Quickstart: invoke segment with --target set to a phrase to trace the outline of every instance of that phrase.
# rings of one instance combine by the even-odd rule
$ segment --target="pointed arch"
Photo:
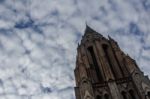
[[[115,77],[115,79],[117,75],[116,75],[115,71],[111,62],[111,59],[109,55],[108,48],[109,46],[106,44],[102,44],[102,47],[106,58],[112,72]]]
[[[89,46],[87,49],[89,54],[89,56],[92,62],[91,65],[91,67],[95,69],[97,77],[100,82],[103,82],[104,81],[101,71],[99,67],[98,60],[97,62],[96,56],[94,51],[93,46]]]

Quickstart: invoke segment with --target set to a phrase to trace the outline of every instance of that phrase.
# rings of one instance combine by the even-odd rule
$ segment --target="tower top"
[[[103,38],[103,36],[99,33],[93,29],[88,25],[86,23],[86,28],[83,36],[82,37],[81,43],[83,43],[87,41],[88,40],[90,40],[98,38]]]
[[[86,24],[85,34],[84,35],[92,33],[93,33],[97,32],[91,28],[91,27]]]
[[[85,31],[84,36],[89,35],[91,35],[98,34],[102,36],[101,34],[100,34],[89,26],[89,25],[86,24],[86,28]]]
[[[129,99],[127,98],[134,99],[150,99],[150,81],[147,76],[146,78],[136,63],[130,56],[125,54],[120,48],[116,41],[112,38],[109,35],[108,38],[103,37],[100,33],[97,32],[87,25],[86,26],[85,32],[81,40],[81,44],[78,44],[77,53],[77,58],[76,65],[74,73],[75,73],[76,85],[75,89],[76,99]]]

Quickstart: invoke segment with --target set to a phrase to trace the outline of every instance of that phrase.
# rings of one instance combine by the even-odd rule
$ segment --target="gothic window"
[[[99,94],[98,96],[97,94],[96,99],[102,99],[102,98]]]
[[[131,99],[136,99],[136,98],[135,94],[133,90],[130,90],[129,92]]]
[[[111,61],[108,50],[108,46],[105,44],[103,44],[102,47],[106,58],[111,69],[113,74],[114,74],[114,75],[116,78],[115,71],[111,62]]]
[[[147,93],[149,94],[147,94],[149,99],[150,99],[150,92]]]
[[[90,66],[94,66],[91,68],[94,68],[96,72],[96,74],[98,77],[99,81],[103,81],[103,79],[102,75],[100,71],[100,69],[98,65],[98,63],[96,59],[95,53],[94,52],[93,47],[88,47],[88,51],[90,54],[91,59],[92,63],[93,64]]]
[[[127,95],[126,92],[123,91],[121,94],[122,94],[123,99],[127,99]]]
[[[104,97],[104,99],[110,99],[108,94],[105,94]]]

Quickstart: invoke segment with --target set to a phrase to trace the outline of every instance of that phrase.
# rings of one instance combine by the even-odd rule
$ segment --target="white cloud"
[[[148,66],[150,60],[148,55],[149,51],[148,47],[150,46],[149,41],[150,36],[149,32],[150,20],[149,21],[150,14],[145,9],[140,0],[125,1],[121,0],[79,0],[62,0],[58,1],[52,0],[43,0],[45,1],[37,0],[5,0],[0,6],[0,78],[4,84],[0,86],[0,99],[25,99],[29,98],[36,99],[46,99],[50,98],[55,99],[75,99],[74,92],[73,88],[75,85],[73,70],[75,67],[75,62],[77,42],[80,42],[81,36],[83,34],[85,27],[85,21],[92,27],[99,32],[105,36],[110,35],[114,37],[124,51],[130,55],[137,60],[140,67],[148,74],[149,67]],[[133,23],[138,27],[134,29],[139,29],[141,33],[130,33],[130,24]]]

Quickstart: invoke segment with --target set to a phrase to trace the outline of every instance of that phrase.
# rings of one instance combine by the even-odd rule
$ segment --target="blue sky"
[[[85,24],[86,23],[95,30],[105,36],[109,35],[115,39],[119,44],[119,45],[124,52],[129,54],[131,57],[137,61],[137,63],[141,69],[146,74],[150,76],[150,66],[149,68],[150,62],[150,0],[0,0],[0,99],[75,99],[73,87],[75,86],[74,76],[73,71],[75,67],[75,62],[77,43],[80,42],[82,35],[84,34]]]

